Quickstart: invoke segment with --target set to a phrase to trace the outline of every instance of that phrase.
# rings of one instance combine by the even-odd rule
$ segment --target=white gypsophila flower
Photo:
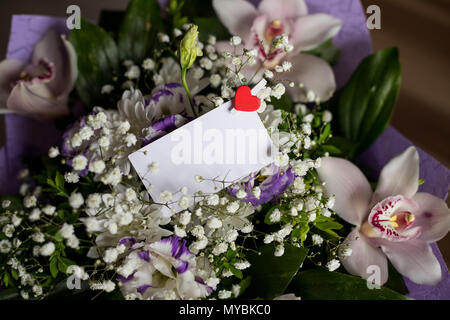
[[[141,74],[140,68],[137,66],[133,65],[126,71],[124,75],[129,79],[138,79],[140,76],[140,72]]]
[[[100,159],[98,160],[96,160],[89,163],[89,167],[88,169],[89,171],[97,174],[101,174],[104,170],[106,166],[104,161]]]
[[[321,214],[326,217],[331,217],[331,213],[332,215],[331,211],[325,208],[321,211]]]
[[[86,125],[80,129],[79,134],[82,140],[88,140],[93,136],[94,132],[92,128],[90,126]]]
[[[55,244],[53,242],[49,242],[40,247],[39,251],[40,255],[44,256],[48,256],[52,255],[55,250]]]
[[[45,235],[41,232],[35,232],[37,233],[33,233],[31,239],[32,237],[32,240],[38,243],[43,243],[45,240]]]
[[[165,43],[169,43],[170,41],[170,39],[168,35],[160,32],[158,32],[157,37],[160,42]]]
[[[285,251],[285,247],[281,244],[279,245],[277,245],[275,249],[274,255],[277,257],[279,257],[283,255]]]
[[[201,58],[199,62],[201,67],[207,70],[211,70],[213,66],[213,62],[208,58],[204,57],[202,58]]]
[[[66,244],[67,246],[74,249],[78,249],[79,248],[79,244],[80,242],[78,238],[77,237],[73,235],[67,239]]]
[[[19,194],[23,196],[26,196],[24,195],[28,192],[29,186],[29,184],[25,183],[24,183],[22,184],[21,185],[19,190]]]
[[[155,162],[153,162],[148,165],[148,169],[149,173],[154,174],[158,173],[160,169],[160,167],[159,163]]]
[[[233,202],[232,202],[228,205],[227,205],[226,209],[228,213],[236,213],[239,208],[239,201],[235,201]]]
[[[83,141],[83,140],[80,135],[81,134],[77,133],[72,136],[71,146],[74,148],[80,147]]]
[[[345,248],[341,250],[341,255],[344,257],[348,257],[352,255],[352,249],[350,248]]]
[[[207,43],[211,45],[215,45],[216,43],[216,37],[213,35],[209,35],[208,38]]]
[[[259,199],[261,194],[261,190],[260,187],[254,187],[252,190],[253,197],[254,195],[256,199]]]
[[[2,203],[2,208],[6,209],[7,208],[10,206],[11,202],[10,200],[3,200]]]
[[[215,206],[219,204],[219,196],[216,194],[214,194],[207,197],[207,204],[211,206]]]
[[[191,220],[191,213],[189,211],[185,211],[181,213],[179,218],[179,222],[183,225],[187,225]]]
[[[107,136],[103,136],[99,138],[98,141],[99,146],[104,149],[107,150],[111,143],[110,138]]]
[[[155,66],[155,62],[151,59],[150,58],[146,58],[143,62],[142,64],[142,68],[145,70],[153,70]]]
[[[340,264],[339,260],[335,259],[333,259],[327,263],[326,266],[330,272],[337,270],[340,266]]]
[[[76,265],[69,265],[67,269],[67,274],[72,274],[78,279],[83,280],[87,280],[89,277],[88,273],[85,272],[84,268]]]
[[[276,208],[276,209],[273,210],[269,217],[269,221],[273,223],[279,222],[281,218],[281,214],[280,210]]]
[[[230,43],[233,46],[238,46],[242,43],[242,39],[238,36],[233,36],[232,38],[231,36]]]
[[[5,254],[9,252],[11,250],[12,246],[10,241],[8,240],[1,240],[0,243],[0,253]]]
[[[55,213],[56,209],[56,207],[48,204],[49,205],[47,205],[42,208],[42,212],[44,212],[44,214],[51,216]]]
[[[322,116],[322,120],[324,123],[328,123],[331,122],[333,117],[331,112],[327,110],[323,112]]]
[[[191,232],[191,234],[197,238],[202,238],[204,235],[204,230],[203,226],[199,225],[197,225],[193,227],[190,232]]]
[[[239,234],[236,229],[231,229],[226,233],[225,238],[224,236],[225,241],[230,243],[235,241],[237,238]]]
[[[84,203],[84,199],[81,193],[72,193],[69,198],[69,204],[72,208],[76,209],[80,208],[83,204]]]
[[[160,199],[163,201],[167,202],[171,200],[172,198],[172,193],[170,191],[166,190],[164,190],[164,191],[160,193]]]
[[[238,57],[234,57],[231,62],[233,65],[237,66],[241,64],[241,59]]]
[[[282,83],[278,83],[273,87],[271,91],[271,95],[277,99],[280,99],[281,97],[285,92],[286,91],[285,87]]]
[[[264,73],[264,77],[268,79],[272,79],[274,75],[272,71],[268,70],[265,70]]]
[[[306,96],[307,101],[310,102],[314,102],[316,99],[316,95],[312,90],[308,90]]]
[[[275,159],[275,162],[273,163],[279,167],[284,167],[288,165],[290,160],[288,155],[284,153],[280,153]]]
[[[228,290],[220,290],[218,294],[219,299],[229,299],[231,296],[232,292]]]
[[[137,139],[135,135],[131,133],[128,133],[125,137],[124,139],[127,147],[129,147],[133,146],[137,143]]]
[[[23,201],[25,208],[31,208],[36,206],[37,202],[37,200],[35,196],[33,195],[29,195],[31,196],[26,196]]]
[[[126,120],[121,122],[120,121],[119,127],[117,129],[118,132],[122,134],[126,134],[130,129],[131,127],[130,123]]]
[[[115,248],[108,248],[104,253],[103,259],[105,263],[112,263],[116,261],[118,256],[118,250]]]
[[[221,242],[215,246],[212,252],[214,256],[215,254],[216,256],[226,252],[228,249],[228,243],[224,242]]]
[[[19,217],[15,214],[14,214],[11,219],[11,221],[14,227],[18,227],[21,223],[22,222],[22,218]]]
[[[111,93],[114,89],[114,86],[113,86],[109,84],[105,84],[107,85],[103,85],[101,89],[101,94],[107,94]]]
[[[109,280],[102,282],[103,289],[104,291],[109,293],[110,292],[114,291],[115,287],[116,286],[114,282],[110,280]]]
[[[71,183],[78,183],[79,181],[79,175],[77,173],[73,172],[67,172],[64,174],[64,178],[66,182]]]
[[[202,68],[197,67],[193,67],[195,68],[191,69],[192,71],[193,77],[195,80],[199,80],[203,77],[205,72]]]
[[[199,183],[205,180],[204,179],[204,178],[198,175],[197,174],[194,178],[197,183]]]
[[[73,236],[74,232],[74,226],[67,223],[64,223],[62,227],[60,228],[59,232],[63,238],[68,239]]]
[[[239,189],[237,193],[236,192],[236,197],[239,199],[243,199],[247,197],[247,193],[242,189]]]
[[[327,207],[325,208],[332,209],[334,207],[335,203],[335,196],[330,196],[327,201],[325,205]]]
[[[216,277],[212,277],[208,278],[205,282],[208,286],[212,287],[216,287],[220,282],[220,279]]]
[[[182,238],[186,237],[187,235],[187,234],[185,230],[186,229],[181,228],[177,225],[175,225],[174,228],[174,234],[179,237]]]
[[[84,170],[86,167],[88,162],[87,158],[83,155],[76,155],[72,160],[72,166],[75,170],[80,171]]]
[[[283,61],[282,66],[282,67],[285,72],[290,71],[292,67],[292,63],[288,61]]]
[[[240,230],[243,233],[247,234],[253,231],[254,226],[252,225],[254,224],[249,224],[251,223],[247,224]]]
[[[30,213],[28,217],[29,220],[32,221],[36,221],[40,219],[41,210],[38,208],[34,208]]]
[[[324,241],[322,237],[319,235],[316,234],[312,235],[312,240],[314,245],[316,245],[320,246],[323,242]]]
[[[116,167],[110,171],[103,176],[102,176],[100,180],[106,185],[117,186],[122,180],[122,172],[121,172],[119,167]]]
[[[275,72],[280,73],[284,72],[284,70],[282,66],[278,65],[274,67]]]
[[[213,217],[209,219],[207,223],[207,226],[212,229],[218,229],[222,227],[222,225],[223,225],[221,220],[215,217]]]
[[[210,77],[210,82],[213,87],[216,88],[220,85],[221,81],[221,78],[219,74],[212,74]]]
[[[269,234],[270,235],[266,235],[264,239],[264,243],[267,244],[269,244],[273,242],[274,240],[274,236]]]
[[[237,262],[233,265],[237,268],[236,269],[240,270],[244,270],[250,267],[252,265],[247,261],[239,261],[241,262]]]
[[[183,33],[180,29],[176,28],[174,28],[173,33],[174,36],[177,37],[181,36]]]
[[[50,147],[49,152],[48,150],[48,155],[50,158],[54,158],[58,156],[60,153],[58,147]]]
[[[99,193],[91,193],[87,198],[86,203],[87,207],[92,209],[96,209],[99,208],[101,203],[102,203],[102,199]]]
[[[309,219],[308,221],[310,222],[314,222],[316,219],[316,214],[315,212],[311,212],[309,215]]]
[[[190,197],[186,196],[182,196],[184,197],[181,197],[178,203],[179,206],[183,209],[187,209],[190,205],[191,201]]]

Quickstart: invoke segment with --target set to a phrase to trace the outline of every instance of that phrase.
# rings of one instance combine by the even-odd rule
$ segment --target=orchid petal
[[[266,14],[273,20],[277,19],[282,20],[289,18],[295,18],[307,15],[308,11],[306,4],[303,0],[262,0],[258,7],[259,11]]]
[[[78,69],[77,62],[78,64],[77,55],[75,49],[72,44],[68,41],[67,40],[65,36],[61,36],[64,46],[65,46],[68,57],[68,63],[66,67],[66,72],[68,66],[68,71],[69,75],[68,80],[69,80],[66,86],[66,88],[63,94],[67,95],[71,92],[75,85],[78,75]]]
[[[356,227],[347,237],[341,247],[343,249],[351,249],[351,256],[345,256],[341,249],[339,256],[341,262],[344,267],[349,273],[366,279],[372,275],[369,266],[376,266],[380,268],[380,285],[384,284],[388,278],[388,266],[386,257],[383,252],[372,243],[370,239],[359,233]]]
[[[392,159],[381,171],[377,187],[372,200],[372,204],[380,201],[390,196],[402,195],[411,199],[418,190],[419,180],[419,155],[415,147],[412,146],[399,155]]]
[[[418,193],[412,198],[419,205],[420,209],[414,213],[416,218],[414,225],[422,227],[422,234],[418,239],[428,242],[435,242],[443,238],[450,231],[450,211],[445,201],[430,194],[426,193]]]
[[[441,268],[439,262],[433,253],[430,245],[423,241],[417,240],[411,240],[403,242],[395,242],[383,240],[380,243],[382,249],[394,266],[401,274],[407,277],[412,281],[418,284],[425,285],[437,285],[442,279]]]
[[[68,109],[65,101],[59,101],[54,98],[46,85],[41,83],[31,84],[27,84],[20,80],[17,85],[13,89],[7,101],[7,107],[15,112],[27,115],[33,115],[39,118],[48,119],[68,114]]]
[[[6,109],[6,102],[9,96],[12,89],[11,85],[20,78],[20,72],[25,67],[25,63],[21,61],[13,59],[6,59],[0,63],[0,109]]]
[[[291,40],[296,50],[308,50],[313,49],[328,40],[332,38],[340,31],[342,24],[341,20],[326,14],[315,14],[306,16],[296,19],[294,26]]]
[[[307,54],[298,54],[289,58],[292,64],[291,71],[283,73],[285,78],[294,81],[296,85],[292,88],[288,86],[286,89],[291,97],[296,101],[307,101],[306,97],[303,91],[298,88],[297,84],[303,84],[306,89],[314,92],[315,96],[322,101],[328,100],[332,95],[336,88],[336,84],[334,74],[329,64],[320,58]]]
[[[67,91],[69,91],[73,88],[73,75],[72,68],[73,60],[72,62],[74,52],[69,54],[67,50],[68,47],[55,30],[51,29],[34,47],[32,58],[32,63],[37,65],[41,59],[45,59],[54,65],[54,72],[53,77],[47,84],[54,97],[57,97]],[[70,90],[66,89],[71,85]]]
[[[257,15],[257,11],[255,7],[249,2],[244,0],[213,0],[213,7],[217,15],[221,21],[233,35],[236,35],[241,37],[244,42],[248,39],[253,21]]]
[[[349,161],[340,158],[328,157],[323,157],[320,168],[317,169],[320,179],[325,182],[325,188],[328,196],[335,195],[335,203],[333,210],[337,212],[341,218],[354,225],[360,226],[363,220],[368,216],[368,206],[372,193],[369,183],[361,171],[353,164]]]

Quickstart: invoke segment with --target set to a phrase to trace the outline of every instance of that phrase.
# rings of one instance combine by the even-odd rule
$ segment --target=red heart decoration
[[[235,95],[234,102],[234,106],[236,110],[248,112],[252,112],[258,110],[261,104],[261,102],[259,98],[251,94],[251,89],[247,86],[240,86],[237,90]]]

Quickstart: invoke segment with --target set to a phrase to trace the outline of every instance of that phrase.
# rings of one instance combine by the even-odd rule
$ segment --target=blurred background
[[[450,37],[450,0],[362,0],[364,9],[371,5],[378,5],[381,9],[381,30],[372,30],[371,34],[374,50],[395,46],[399,47],[403,74],[403,83],[392,121],[392,125],[396,128],[410,140],[450,168],[450,78]],[[2,59],[5,55],[10,29],[11,14],[36,14],[64,16],[69,5],[76,4],[81,7],[82,16],[93,21],[98,20],[101,9],[126,9],[127,0],[43,0],[38,1],[24,0],[0,0],[0,54]],[[450,265],[450,235],[440,241],[439,245],[448,265]],[[0,116],[0,147],[5,139],[3,117]]]

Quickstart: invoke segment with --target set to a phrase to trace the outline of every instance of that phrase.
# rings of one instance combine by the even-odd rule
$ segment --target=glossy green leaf
[[[83,19],[81,21],[81,29],[75,29],[71,31],[69,39],[75,49],[78,59],[78,77],[76,85],[77,91],[84,103],[90,107],[102,100],[101,93],[101,89],[103,85],[112,83],[113,76],[119,72],[119,58],[117,46],[113,38],[100,27],[91,23]]]
[[[289,288],[290,292],[293,292],[304,300],[404,300],[409,298],[386,287],[380,287],[380,289],[374,289],[370,290],[367,286],[367,281],[359,277],[349,275],[337,272],[330,272],[322,268],[318,268],[298,273],[293,280]]]
[[[199,36],[201,41],[207,41],[209,35],[212,34],[216,36],[217,40],[228,40],[231,36],[227,29],[221,22],[218,18],[214,17],[196,17],[193,22],[199,27],[198,31],[200,32]]]
[[[331,105],[337,115],[339,131],[341,135],[353,143],[353,149],[350,153],[350,158],[363,151],[373,143],[382,133],[389,123],[399,91],[401,83],[401,71],[398,52],[397,48],[390,48],[378,52],[364,59],[355,72],[346,86],[337,93],[333,99]]]
[[[251,263],[251,267],[245,272],[244,276],[251,276],[251,284],[244,294],[244,298],[258,298],[271,299],[284,293],[285,290],[299,269],[305,258],[308,250],[304,248],[295,247],[289,244],[285,246],[285,251],[282,257],[278,257],[274,256],[275,246],[272,244],[260,246],[259,250],[261,254],[253,253],[249,254],[247,259]]]
[[[326,61],[331,65],[335,64],[338,60],[341,54],[341,50],[334,45],[332,39],[330,39],[317,47],[311,50],[304,52],[306,53],[314,55]]]
[[[155,41],[156,30],[160,30],[162,20],[160,13],[160,8],[157,0],[132,0],[129,4],[118,35],[118,46],[121,60],[130,59],[139,63],[151,54],[151,48]]]

